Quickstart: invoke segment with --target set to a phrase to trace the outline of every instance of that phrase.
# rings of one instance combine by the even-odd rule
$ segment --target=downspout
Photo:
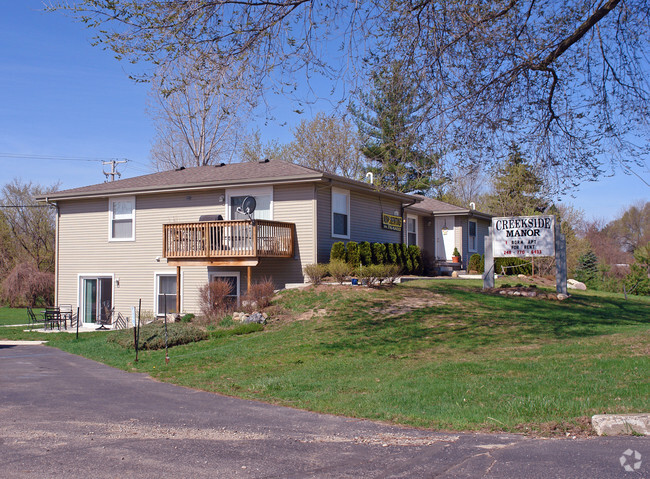
[[[57,202],[51,202],[47,196],[45,199],[45,203],[52,206],[56,209],[55,234],[55,305],[59,304],[58,298],[59,292],[59,228],[60,210]]]
[[[405,219],[405,209],[408,207],[413,205],[418,202],[417,200],[413,200],[413,201],[407,204],[401,204],[401,214],[403,225],[404,227]],[[402,231],[402,239],[401,243],[404,244],[405,242],[405,229],[403,226]]]

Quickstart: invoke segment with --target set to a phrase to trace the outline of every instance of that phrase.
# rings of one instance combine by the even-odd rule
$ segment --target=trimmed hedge
[[[402,243],[370,243],[365,241],[360,243],[350,241],[345,246],[343,242],[337,242],[332,245],[330,256],[331,262],[342,261],[346,261],[352,267],[376,265],[397,265],[401,267],[406,274],[420,274],[422,271],[422,254],[420,248],[414,245],[409,246]]]
[[[332,246],[330,254],[330,261],[335,260],[339,260],[346,261],[346,250],[344,242],[335,242]]]

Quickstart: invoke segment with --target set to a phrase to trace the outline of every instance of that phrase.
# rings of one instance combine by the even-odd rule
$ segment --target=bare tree
[[[23,184],[16,179],[2,187],[2,196],[0,200],[0,216],[6,228],[4,238],[11,241],[11,245],[0,245],[9,255],[8,265],[12,266],[21,262],[31,262],[40,270],[54,272],[55,250],[55,212],[52,207],[45,205],[38,205],[34,200],[34,196],[44,196],[58,189],[58,185],[47,187],[32,184],[31,182]]]
[[[365,172],[366,164],[360,150],[359,138],[356,130],[349,120],[320,112],[312,120],[302,120],[294,131],[294,139],[287,147],[290,160],[298,164],[358,180],[363,179]]]
[[[274,139],[265,143],[262,142],[261,135],[258,129],[243,139],[240,150],[240,160],[246,162],[253,162],[260,161],[265,159],[291,161],[288,155],[288,149],[287,145],[280,144],[277,140]]]
[[[200,1],[170,2],[134,0],[82,0],[69,7],[97,33],[97,42],[129,61],[145,60],[161,66],[173,65],[189,51],[200,51],[200,61],[215,72],[228,68],[247,73],[248,93],[254,95],[271,90],[286,95],[301,90],[303,80],[318,76],[350,83],[366,65],[371,69],[397,61],[407,66],[414,77],[423,77],[422,86],[432,97],[423,118],[437,151],[444,151],[460,160],[485,162],[505,157],[511,141],[521,144],[529,158],[544,168],[547,180],[570,185],[599,175],[606,164],[642,164],[648,153],[650,35],[650,0],[496,0],[476,3],[462,0],[372,0],[344,1],[300,0]]]
[[[240,86],[241,76],[235,75],[228,71],[215,71],[198,69],[192,57],[181,59],[175,73],[171,75],[167,72],[154,77],[152,83],[152,93],[155,103],[152,109],[155,122],[156,134],[151,150],[151,160],[156,170],[164,170],[188,166],[201,166],[223,162],[230,163],[237,151],[241,128],[241,121],[248,111]]]

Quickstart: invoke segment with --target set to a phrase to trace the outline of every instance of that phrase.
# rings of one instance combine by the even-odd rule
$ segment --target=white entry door
[[[436,258],[440,260],[451,261],[455,243],[455,232],[454,230],[455,220],[454,216],[441,216],[435,218],[436,253]]]

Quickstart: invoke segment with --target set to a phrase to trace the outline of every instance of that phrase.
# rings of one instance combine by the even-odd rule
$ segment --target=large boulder
[[[584,290],[582,291],[587,290],[587,288],[585,284],[574,279],[568,279],[567,282],[567,288],[569,289]]]

